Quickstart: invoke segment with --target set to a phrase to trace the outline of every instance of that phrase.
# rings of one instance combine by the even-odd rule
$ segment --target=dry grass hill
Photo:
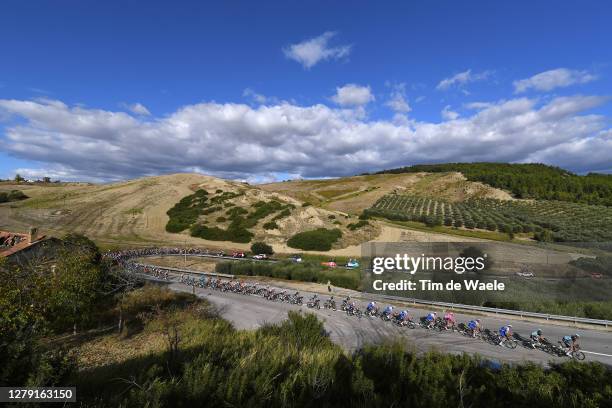
[[[250,245],[216,241],[208,241],[190,236],[187,230],[177,234],[167,232],[165,228],[169,218],[166,212],[180,200],[198,189],[203,189],[212,194],[218,191],[240,193],[226,207],[207,215],[208,226],[226,227],[229,221],[219,221],[229,205],[242,207],[248,210],[257,202],[274,200],[295,206],[289,215],[277,221],[279,229],[265,230],[262,226],[271,216],[261,219],[256,226],[250,229],[255,235],[254,240],[264,240],[277,246],[285,243],[287,239],[296,233],[321,227],[342,229],[343,238],[335,245],[339,248],[357,244],[380,234],[379,226],[373,225],[351,232],[346,226],[357,221],[356,217],[348,218],[334,211],[310,206],[302,207],[302,201],[280,193],[267,191],[247,184],[195,174],[174,174],[165,176],[149,177],[117,183],[98,185],[76,183],[55,185],[2,184],[0,190],[20,189],[29,196],[27,200],[0,205],[0,229],[25,230],[30,225],[38,225],[41,230],[50,233],[80,232],[102,243],[125,245],[153,244],[158,245],[193,245],[245,249]]]

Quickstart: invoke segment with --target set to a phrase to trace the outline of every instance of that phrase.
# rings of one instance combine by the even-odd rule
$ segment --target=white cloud
[[[457,119],[460,115],[456,112],[451,110],[451,105],[446,105],[441,112],[441,115],[443,119],[448,121]]]
[[[355,84],[349,84],[336,88],[336,94],[331,97],[332,101],[341,106],[362,106],[367,104],[375,99],[374,95],[373,95],[369,86],[362,86]]]
[[[123,103],[125,104],[121,104],[121,106],[133,113],[139,115],[148,116],[152,114],[150,112],[143,104],[139,103],[127,104]]]
[[[593,81],[598,78],[596,76],[586,71],[571,70],[564,68],[560,68],[543,72],[526,79],[518,80],[513,82],[515,93],[522,93],[527,91],[532,88],[539,91],[548,91],[560,87],[566,87],[575,84],[581,84]]]
[[[417,163],[457,161],[515,161],[537,160],[578,171],[612,169],[611,132],[608,118],[584,112],[607,101],[605,97],[575,96],[554,99],[546,102],[528,98],[519,98],[492,103],[470,116],[439,123],[414,121],[398,113],[394,120],[367,120],[355,115],[352,109],[334,108],[319,104],[305,107],[288,103],[254,107],[243,104],[202,103],[185,106],[166,116],[147,119],[125,113],[67,105],[59,101],[0,100],[0,111],[10,115],[0,139],[0,150],[16,158],[43,163],[40,172],[64,179],[112,180],[176,172],[197,172],[235,179],[252,179],[277,174],[294,174],[303,177],[324,177],[347,175]]]
[[[336,34],[335,32],[326,32],[321,35],[296,44],[292,44],[283,49],[285,56],[302,64],[304,68],[309,69],[321,61],[331,59],[339,59],[347,57],[350,53],[351,49],[351,45],[345,45],[330,47],[328,43]]]
[[[243,92],[243,97],[246,97],[251,99],[255,102],[259,104],[265,104],[268,100],[268,99],[265,95],[257,93],[253,90],[250,88],[245,88]]]
[[[482,81],[488,78],[492,73],[491,71],[485,71],[478,73],[472,73],[471,68],[465,71],[444,79],[439,82],[436,89],[441,90],[447,90],[453,86],[457,86],[461,87],[470,82]]]
[[[485,109],[491,106],[492,106],[492,104],[488,102],[472,102],[464,104],[464,107],[471,110],[478,110]]]
[[[388,85],[392,87],[392,91],[389,99],[385,104],[396,113],[401,113],[406,114],[412,110],[406,98],[406,93],[405,89],[406,87],[405,83],[400,83],[398,84]]]

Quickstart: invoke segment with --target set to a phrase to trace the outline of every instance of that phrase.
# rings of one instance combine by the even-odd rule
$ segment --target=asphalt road
[[[293,310],[314,313],[322,320],[332,340],[350,352],[366,344],[379,343],[391,340],[405,341],[418,352],[422,352],[434,349],[442,352],[479,354],[488,359],[515,363],[528,361],[545,364],[551,361],[562,362],[568,357],[555,357],[538,350],[524,348],[520,344],[515,350],[489,344],[480,340],[469,338],[456,332],[438,332],[433,330],[401,328],[389,322],[385,322],[378,318],[347,316],[345,312],[322,309],[318,310],[302,306],[270,301],[258,296],[236,294],[208,289],[195,288],[197,296],[208,300],[218,308],[222,317],[232,322],[239,329],[255,329],[265,323],[277,323],[287,318],[287,312]],[[533,323],[514,318],[479,317],[485,327],[496,331],[503,325],[512,323],[514,332],[526,337],[537,328],[543,329],[545,337],[556,343],[562,336],[575,333],[577,329],[568,327]],[[579,329],[581,346],[586,355],[585,361],[597,361],[612,366],[612,332]],[[172,281],[169,286],[172,290],[192,292],[192,287]],[[426,313],[421,309],[408,309],[414,321]],[[456,313],[457,322],[464,322],[472,319],[469,315]],[[305,302],[310,297],[309,293],[302,292]],[[338,308],[342,301],[336,297]],[[365,304],[360,303],[361,310],[365,310]],[[326,296],[320,296],[323,304]]]

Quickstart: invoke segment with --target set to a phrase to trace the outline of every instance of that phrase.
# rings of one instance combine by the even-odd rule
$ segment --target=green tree
[[[254,254],[260,254],[273,255],[274,253],[273,248],[269,245],[263,242],[256,242],[251,245],[251,252]]]

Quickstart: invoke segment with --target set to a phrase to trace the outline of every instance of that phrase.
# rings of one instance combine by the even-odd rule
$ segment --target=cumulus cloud
[[[351,45],[330,46],[329,42],[338,33],[328,31],[317,37],[312,38],[299,43],[289,45],[282,50],[287,58],[297,61],[306,69],[309,69],[321,61],[333,59],[339,59],[347,57],[351,51]]]
[[[388,85],[392,87],[392,91],[389,100],[385,103],[390,109],[397,113],[406,114],[412,110],[406,98],[406,87],[405,83],[400,83],[398,84]]]
[[[581,84],[590,82],[598,78],[596,76],[586,71],[572,70],[564,68],[560,68],[543,72],[526,79],[518,80],[513,82],[515,93],[522,93],[532,89],[540,91],[550,91],[556,88],[569,86],[575,84]]]
[[[332,101],[341,106],[362,106],[367,104],[375,99],[374,95],[373,95],[369,86],[362,86],[355,84],[349,84],[336,88],[336,94],[331,97]]]
[[[495,102],[469,116],[439,123],[402,119],[392,120],[367,120],[356,116],[351,109],[333,108],[320,104],[305,107],[287,103],[253,107],[245,104],[223,103],[202,103],[185,106],[166,116],[147,119],[127,113],[73,106],[54,100],[0,100],[0,112],[5,112],[4,135],[0,139],[0,150],[18,158],[43,163],[44,171],[63,179],[112,180],[176,172],[198,172],[227,178],[252,180],[276,174],[291,174],[303,177],[323,177],[348,175],[409,164],[454,161],[515,161],[536,160],[566,167],[577,171],[611,169],[610,148],[610,130],[607,118],[585,112],[606,102],[606,98],[593,96],[573,96],[542,102],[536,99],[520,98]]]
[[[451,110],[451,106],[450,105],[446,105],[441,112],[441,115],[444,120],[453,120],[457,119],[460,115],[456,112]]]
[[[150,112],[143,104],[139,103],[127,104],[125,103],[120,105],[127,109],[131,112],[137,115],[139,115],[148,116],[152,114]]]
[[[471,68],[465,71],[444,79],[439,82],[436,89],[441,90],[447,90],[452,87],[455,86],[461,87],[470,82],[473,82],[485,80],[491,76],[492,72],[490,71],[485,71],[478,73],[472,73]]]

